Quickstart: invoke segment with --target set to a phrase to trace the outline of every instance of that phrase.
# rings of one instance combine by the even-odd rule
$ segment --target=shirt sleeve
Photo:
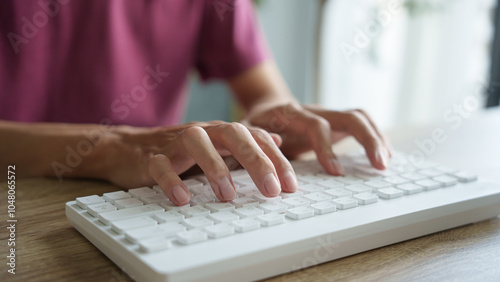
[[[228,78],[236,75],[254,66],[270,57],[270,52],[261,33],[260,27],[257,22],[251,0],[207,0],[205,7],[204,18],[202,24],[197,56],[195,64],[203,80],[214,78]]]

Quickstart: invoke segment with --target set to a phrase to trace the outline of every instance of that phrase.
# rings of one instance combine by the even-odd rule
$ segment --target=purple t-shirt
[[[0,26],[2,37],[0,41],[0,119],[30,122],[107,123],[143,126],[170,125],[179,123],[184,113],[186,98],[186,78],[193,68],[197,69],[203,79],[216,78],[227,78],[238,74],[267,58],[268,53],[256,23],[252,5],[249,0],[91,0],[37,0],[27,1],[1,0],[0,5]]]

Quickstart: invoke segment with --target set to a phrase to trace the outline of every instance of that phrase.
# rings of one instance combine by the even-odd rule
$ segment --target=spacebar
[[[146,215],[150,215],[159,212],[164,211],[163,208],[155,204],[150,204],[146,205],[140,206],[114,211],[101,213],[98,220],[107,225],[110,225],[112,221]]]

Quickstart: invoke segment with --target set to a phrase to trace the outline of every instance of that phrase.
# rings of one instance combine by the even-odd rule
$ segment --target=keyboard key
[[[256,194],[252,194],[251,197],[258,201],[260,203],[271,202],[276,201],[280,201],[281,199],[281,197],[280,196],[274,197],[267,197],[263,195],[262,194],[260,191],[258,191],[254,193]],[[249,195],[251,194],[247,194],[247,196]]]
[[[318,192],[314,192],[316,193],[311,193],[304,196],[304,198],[312,203],[316,203],[326,201],[331,201],[332,199],[332,197],[325,194]]]
[[[440,166],[437,166],[434,168],[445,173],[452,174],[459,171],[457,170],[459,169],[457,169],[450,167],[442,165],[438,165]]]
[[[119,209],[129,208],[143,205],[144,204],[143,202],[136,198],[127,198],[129,199],[116,200],[114,203],[115,206]]]
[[[110,203],[106,202],[102,203],[95,204],[89,205],[87,205],[87,212],[90,214],[95,217],[99,217],[99,214],[107,212],[116,211],[117,209],[115,206]]]
[[[147,205],[140,206],[124,209],[122,209],[115,211],[106,212],[99,215],[99,221],[106,225],[110,225],[110,222],[117,220],[124,219],[146,215],[151,215],[156,213],[166,211],[159,206],[155,204],[149,204]]]
[[[331,213],[336,211],[336,205],[331,202],[321,202],[313,204],[310,207],[314,210],[315,214],[320,215]]]
[[[170,202],[161,202],[160,205],[161,206],[165,208],[166,210],[171,211],[179,211],[179,213],[181,209],[186,208],[192,206],[189,204],[187,204],[183,206],[176,206],[174,203]]]
[[[139,198],[141,200],[145,203],[148,204],[157,204],[163,202],[169,201],[168,197],[162,193],[163,194],[156,193],[158,194],[148,194],[140,195]]]
[[[258,205],[257,207],[261,209],[266,213],[281,213],[286,211],[287,207],[287,206],[281,203],[276,202],[273,202],[269,203],[263,203]]]
[[[456,185],[458,181],[457,182],[457,178],[445,175],[441,175],[443,176],[434,177],[432,178],[433,180],[442,184],[442,186],[446,187]]]
[[[241,218],[254,217],[261,215],[264,213],[263,210],[260,209],[255,206],[250,206],[252,207],[244,207],[235,209],[235,213],[241,217]]]
[[[395,188],[389,187],[391,188],[386,188],[380,189],[376,192],[378,196],[384,199],[390,199],[397,198],[403,196],[404,192],[401,190]]]
[[[384,181],[394,185],[405,184],[403,183],[408,183],[409,181],[408,179],[398,176],[389,176],[391,177],[387,177],[383,178]]]
[[[361,172],[356,172],[352,175],[355,176],[357,178],[359,178],[365,181],[373,180],[377,179],[381,179],[383,177],[379,175],[369,174]]]
[[[409,195],[419,193],[423,190],[423,187],[419,185],[412,183],[405,183],[407,184],[403,184],[396,186],[396,187],[404,192],[405,195]]]
[[[418,185],[422,186],[425,190],[430,191],[428,190],[433,190],[438,188],[441,187],[441,184],[438,182],[428,179],[423,179],[425,180],[416,181],[415,183]]]
[[[372,180],[370,181],[364,182],[364,184],[371,187],[375,189],[379,189],[386,188],[391,186],[393,185],[389,183],[382,180]]]
[[[236,231],[241,232],[246,232],[260,228],[260,222],[252,218],[244,218],[246,219],[237,220],[232,222],[233,226],[235,227]]]
[[[188,245],[188,244],[192,244],[200,242],[207,240],[207,234],[206,232],[195,229],[191,230],[190,230],[177,233],[177,240],[183,244]]]
[[[255,184],[249,175],[248,176],[236,177],[233,178],[233,181],[238,184],[242,186],[250,186]]]
[[[417,171],[421,174],[425,175],[429,177],[434,177],[445,174],[441,171],[433,168],[426,168],[428,169],[424,169]]]
[[[156,251],[160,251],[171,248],[172,246],[172,240],[170,239],[160,237],[160,238],[147,239],[139,241],[139,243],[140,249],[147,253],[156,252]]]
[[[133,196],[133,197],[138,198],[147,194],[157,194],[156,191],[148,187],[142,187],[140,188],[136,188],[128,190],[128,193]]]
[[[323,177],[321,177],[313,175],[297,175],[297,179],[300,181],[302,181],[308,183],[314,183],[319,182],[325,180]]]
[[[307,206],[311,203],[309,201],[301,197],[293,197],[283,200],[282,199],[282,203],[286,205],[290,208],[294,208],[302,206]]]
[[[238,195],[242,197],[246,195],[247,194],[253,193],[255,192],[259,192],[258,188],[254,185],[248,185],[250,186],[245,186],[237,188],[236,191]]]
[[[252,198],[248,197],[239,197],[241,198],[236,198],[230,202],[230,203],[234,205],[238,208],[245,207],[253,206],[257,206],[259,203],[258,201]]]
[[[197,196],[214,197],[215,197],[215,195],[211,186],[209,185],[205,185],[203,186],[197,186],[189,188],[189,191],[195,195]]]
[[[166,211],[168,212],[157,213],[153,215],[153,218],[157,220],[157,221],[161,223],[172,222],[182,222],[185,217],[185,216],[177,211]]]
[[[158,194],[154,190],[148,187],[142,187],[140,188],[136,188],[128,190],[128,193],[134,197],[139,198],[141,197],[139,196],[143,196],[147,194]]]
[[[474,175],[474,174],[462,171],[458,171],[451,174],[453,176],[457,178],[461,182],[465,182],[463,183],[474,181],[478,179],[477,175]]]
[[[373,203],[378,202],[378,196],[375,194],[367,192],[363,192],[365,193],[361,193],[353,195],[353,198],[358,201],[359,204],[364,205],[370,204]]]
[[[341,187],[345,185],[345,184],[341,182],[334,179],[326,179],[328,180],[321,181],[316,183],[316,184],[328,189],[337,187]]]
[[[362,184],[356,184],[352,185],[349,185],[344,188],[350,191],[354,194],[356,194],[368,192],[372,192],[374,190],[370,187]],[[345,196],[349,196],[351,195],[347,195]]]
[[[358,206],[358,201],[353,199],[349,197],[343,197],[341,198],[333,199],[332,201],[337,207],[337,209],[343,210],[356,207]]]
[[[87,209],[87,205],[102,203],[104,202],[104,199],[96,195],[90,195],[92,196],[80,197],[76,198],[76,202],[79,207],[83,209]]]
[[[186,186],[188,189],[194,187],[200,187],[204,185],[204,183],[199,181],[195,179],[185,179],[187,180],[183,180],[183,182]]]
[[[292,208],[288,209],[286,212],[286,216],[290,218],[298,220],[307,218],[312,217],[314,216],[315,212],[314,210],[307,207],[301,206],[300,207]]]
[[[216,201],[216,197],[208,197],[204,195],[197,195],[193,197],[192,197],[190,201],[192,207],[193,206],[199,205],[204,206],[208,203],[212,203]]]
[[[178,223],[174,222],[168,222],[170,223],[161,224],[154,226],[150,226],[142,228],[138,228],[126,231],[125,234],[126,239],[133,243],[137,243],[140,239],[141,240],[153,237],[167,237],[176,235],[179,232],[185,231],[186,227]]]
[[[196,228],[202,228],[206,226],[213,225],[213,221],[203,216],[197,216],[195,217],[187,218],[183,220],[183,222],[187,227],[191,229]]]
[[[389,168],[384,170],[379,170],[372,167],[371,164],[367,164],[369,165],[358,165],[354,167],[354,169],[366,175],[378,176],[381,177],[392,176],[397,174],[397,172]]]
[[[210,226],[205,227],[204,231],[207,232],[208,236],[211,238],[219,238],[231,235],[235,233],[235,228],[232,226],[226,223],[220,223],[222,224],[218,224]]]
[[[341,176],[339,177],[335,177],[335,181],[336,180],[347,185],[350,185],[362,182],[364,180],[362,179],[351,176]]]
[[[130,194],[127,193],[123,191],[116,191],[118,192],[105,193],[104,192],[103,197],[106,201],[115,204],[113,203],[117,200],[119,200],[131,198]]]
[[[192,207],[186,207],[179,209],[179,212],[183,214],[187,217],[201,216],[205,216],[210,214],[210,211],[207,209],[201,206],[196,206]]]
[[[309,193],[320,192],[324,190],[324,187],[314,184],[307,184],[299,187],[299,191],[301,191],[305,194]]]
[[[284,223],[284,215],[280,214],[273,213],[269,213],[267,214],[261,215],[257,217],[257,221],[258,219],[260,221],[262,226],[266,226],[267,227],[277,225]]]
[[[215,202],[213,203],[208,203],[204,206],[212,212],[231,211],[235,210],[235,206],[229,203],[221,202]]]
[[[209,218],[215,221],[216,223],[231,222],[239,219],[239,216],[229,211],[223,211],[219,212],[213,213],[209,215]]]
[[[297,191],[293,193],[291,193],[281,192],[280,195],[282,199],[285,199],[295,197],[299,197],[303,195],[304,193],[301,191]]]
[[[111,225],[112,230],[119,234],[122,234],[127,230],[144,227],[157,225],[157,221],[152,218],[148,216],[143,216],[139,217],[122,220],[114,221]]]
[[[326,194],[330,196],[335,199],[336,198],[348,197],[352,195],[352,192],[346,189],[342,188],[332,188],[334,189],[329,189],[323,192]]]
[[[427,178],[427,176],[420,174],[416,172],[407,172],[409,173],[404,173],[400,175],[402,177],[407,179],[411,181],[415,181],[422,180]]]

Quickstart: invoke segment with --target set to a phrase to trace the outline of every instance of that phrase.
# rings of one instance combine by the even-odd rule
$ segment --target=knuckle
[[[220,136],[225,143],[226,141],[226,143],[231,141],[231,137],[237,136],[241,136],[247,133],[248,133],[248,129],[243,124],[235,122],[231,122],[233,123],[225,123],[217,126],[218,128],[222,130]]]
[[[243,132],[248,131],[247,127],[240,123],[236,122],[231,122],[230,124],[229,122],[229,127],[228,127],[230,130],[236,132],[234,133],[239,133]]]
[[[351,123],[358,124],[362,123],[363,117],[361,113],[353,110],[354,111],[350,111],[346,112],[346,119]]]
[[[193,126],[183,130],[180,134],[180,136],[183,138],[191,139],[192,138],[197,138],[205,134],[205,130],[202,127],[198,126]]]
[[[327,130],[330,128],[330,124],[325,118],[318,116],[314,116],[316,117],[312,117],[309,123],[310,123],[311,127],[312,128],[316,130]]]
[[[251,132],[255,139],[261,140],[264,141],[268,141],[271,139],[271,135],[265,130],[260,128],[255,128],[251,130]]]

